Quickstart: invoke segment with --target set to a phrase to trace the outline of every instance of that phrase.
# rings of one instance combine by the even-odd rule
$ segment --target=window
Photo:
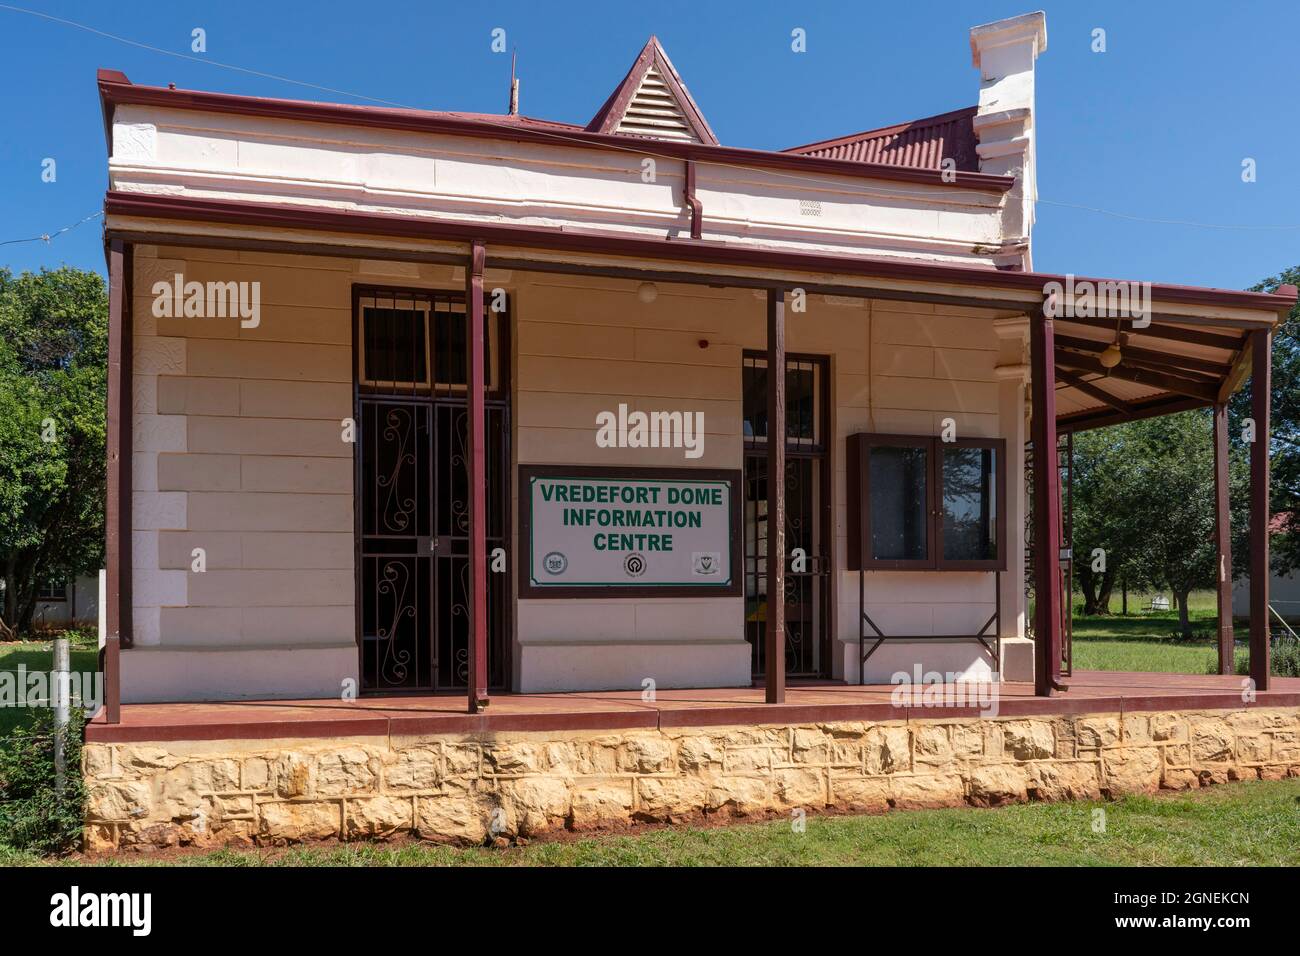
[[[43,602],[65,602],[67,598],[68,583],[64,580],[40,585],[37,589],[36,600]]]
[[[1005,442],[999,439],[969,439],[946,442],[934,437],[855,434],[848,441],[849,569],[1005,570]]]
[[[788,447],[820,448],[822,440],[822,409],[820,400],[824,362],[815,358],[788,357],[786,371],[786,442]],[[768,437],[767,366],[766,358],[747,352],[743,358],[742,380],[743,396],[743,435],[747,444],[765,443]]]
[[[466,321],[463,296],[447,293],[408,291],[382,292],[377,290],[361,295],[358,300],[358,381],[364,391],[407,394],[463,394],[466,387]],[[491,393],[502,387],[496,361],[505,313],[491,311],[492,299],[485,303],[485,365],[487,390]]]

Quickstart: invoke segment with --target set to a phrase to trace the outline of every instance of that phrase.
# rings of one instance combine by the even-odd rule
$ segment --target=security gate
[[[464,297],[457,294],[360,290],[357,297],[356,486],[358,621],[363,689],[371,692],[465,690],[468,681],[469,529],[466,458],[468,409],[465,398]],[[486,510],[489,563],[487,613],[489,683],[494,689],[508,688],[509,564],[504,557],[508,533],[509,411],[501,359],[507,321],[505,313],[490,313],[488,396],[485,402],[487,490]]]
[[[827,361],[822,357],[788,356],[786,372],[787,419],[785,491],[786,504],[785,645],[787,677],[795,678],[823,678],[831,676],[830,475],[824,431],[828,420]],[[745,634],[751,645],[751,671],[755,680],[766,674],[765,641],[767,601],[767,374],[766,359],[762,354],[746,352],[743,357],[744,409],[744,516]]]

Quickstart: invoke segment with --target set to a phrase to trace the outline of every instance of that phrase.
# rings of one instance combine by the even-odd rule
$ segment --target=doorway
[[[788,678],[822,679],[831,677],[831,475],[827,436],[829,424],[828,361],[824,356],[786,356],[786,544],[787,549],[785,647]],[[767,362],[764,353],[746,352],[743,357],[745,635],[751,646],[751,672],[756,681],[764,676],[766,667],[764,644],[767,602]]]
[[[354,292],[357,619],[362,689],[368,692],[417,692],[464,691],[468,678],[469,527],[466,461],[467,421],[464,294],[455,293],[359,288]],[[487,547],[491,571],[494,550],[509,546],[509,407],[507,371],[509,312],[487,310],[485,421],[487,484]],[[510,586],[509,562],[500,560],[505,569],[488,574],[488,675],[491,688],[506,689],[509,684],[507,641]]]

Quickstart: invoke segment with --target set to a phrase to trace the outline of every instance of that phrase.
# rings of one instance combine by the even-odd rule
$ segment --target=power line
[[[109,33],[79,22],[0,2],[0,8],[78,29],[108,39],[152,52],[329,93],[402,109],[419,110],[423,108],[338,89],[166,49]],[[1081,210],[1134,222],[1223,230],[1264,231],[1281,231],[1300,230],[1300,224],[1269,225],[1206,223],[1198,221],[1140,216],[1097,207],[1038,198],[1037,203]],[[804,184],[817,184],[842,187],[842,181],[801,174],[786,174],[769,169],[768,175]],[[641,156],[672,161],[679,157],[656,153],[651,149],[609,143],[601,146]],[[934,199],[931,194],[910,190],[874,185],[873,190],[898,197]],[[562,142],[591,146],[587,140],[554,131],[535,129],[534,133]],[[702,165],[745,171],[750,167],[736,163],[727,163],[714,160],[699,160]],[[484,125],[507,131],[514,131],[517,127],[485,118],[478,120]],[[9,242],[22,242],[48,238],[43,236],[28,240],[13,240]]]
[[[103,216],[103,210],[91,214],[72,224],[61,228],[52,232],[32,237],[0,241],[0,246],[23,243],[44,241],[48,244],[55,238],[73,230],[84,223]]]

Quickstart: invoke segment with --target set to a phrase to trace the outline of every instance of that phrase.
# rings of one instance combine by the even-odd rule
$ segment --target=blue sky
[[[412,106],[500,113],[506,102],[510,57],[490,52],[491,29],[501,26],[518,52],[524,114],[585,123],[619,80],[650,33],[657,33],[717,134],[728,145],[776,149],[967,106],[977,100],[978,78],[969,61],[969,27],[1046,6],[1050,47],[1038,63],[1040,202],[1034,234],[1037,269],[1241,289],[1300,261],[1300,128],[1295,117],[1295,43],[1300,31],[1300,4],[1285,2],[1080,3],[986,2],[742,2],[658,0],[655,4],[514,2],[267,3],[17,2],[24,6],[159,48],[189,54],[192,28],[206,29],[208,59]],[[139,83],[309,99],[354,100],[162,54],[0,8],[0,85],[5,97],[0,147],[0,242],[54,231],[98,210],[106,184],[106,155],[94,76],[96,67],[117,68]],[[103,270],[98,220],[51,242],[0,245],[0,264],[19,270],[66,264]],[[57,160],[57,182],[41,182],[41,162],[48,156]],[[1247,156],[1257,161],[1257,182],[1242,183],[1240,165]],[[790,52],[790,31],[807,30],[807,53]],[[1107,52],[1091,52],[1091,31],[1106,29]],[[1179,220],[1252,228],[1213,228],[1139,220]],[[1111,210],[1133,220],[1074,207]]]

